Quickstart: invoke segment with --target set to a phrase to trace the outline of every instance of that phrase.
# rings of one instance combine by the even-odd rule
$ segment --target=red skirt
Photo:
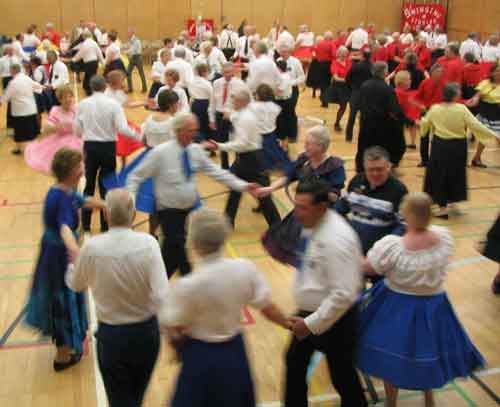
[[[116,155],[120,157],[126,157],[145,146],[143,143],[125,136],[118,132],[117,136],[116,149]],[[128,125],[132,128],[138,133],[142,132],[141,131],[140,127],[128,120]]]
[[[313,47],[305,46],[306,47],[301,47],[296,50],[293,54],[294,56],[300,60],[312,60],[313,54]]]

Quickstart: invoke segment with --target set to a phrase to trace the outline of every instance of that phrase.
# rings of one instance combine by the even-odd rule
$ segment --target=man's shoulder
[[[386,186],[392,190],[396,191],[402,195],[406,195],[408,192],[408,190],[405,184],[398,179],[392,175],[390,175],[386,183]]]

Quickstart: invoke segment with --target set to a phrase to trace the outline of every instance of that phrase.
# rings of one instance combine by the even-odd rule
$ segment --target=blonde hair
[[[55,90],[56,97],[59,102],[61,102],[65,95],[69,94],[73,96],[74,96],[74,92],[72,87],[69,85],[62,85]]]
[[[405,80],[407,79],[411,79],[411,76],[409,72],[405,70],[402,70],[397,73],[395,77],[395,85],[398,86]]]
[[[403,199],[400,211],[406,221],[413,223],[416,228],[420,230],[425,230],[429,226],[432,216],[432,200],[429,195],[423,192],[413,192],[406,195]]]
[[[124,72],[120,70],[113,70],[106,74],[106,79],[109,84],[120,84],[124,81],[125,76]]]

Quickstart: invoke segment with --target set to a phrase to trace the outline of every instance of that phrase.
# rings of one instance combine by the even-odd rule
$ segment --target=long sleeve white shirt
[[[285,30],[283,30],[279,35],[277,40],[276,43],[276,47],[278,50],[282,47],[286,47],[292,50],[294,49],[295,45],[295,40],[291,33]]]
[[[155,147],[166,142],[175,138],[175,134],[172,126],[173,122],[173,116],[169,117],[164,120],[159,121],[154,119],[153,116],[149,116],[146,120],[141,127],[141,134],[142,138],[147,146],[151,147]]]
[[[297,36],[296,41],[296,46],[299,47],[310,47],[314,46],[314,33],[312,32],[307,32],[303,33],[299,33]]]
[[[352,49],[360,50],[364,45],[368,43],[369,36],[368,35],[367,31],[366,31],[362,28],[358,28],[354,30],[353,30],[346,40],[346,45],[348,46],[350,45]]]
[[[286,60],[287,64],[287,71],[290,76],[292,82],[292,86],[299,86],[305,82],[306,78],[301,62],[296,58],[291,56]]]
[[[280,74],[280,83],[277,90],[276,99],[279,100],[286,100],[292,97],[293,87],[293,82],[288,72],[283,72],[281,73]]]
[[[239,42],[239,38],[237,33],[233,31],[226,30],[222,30],[222,31],[219,36],[219,40],[218,42],[220,49],[229,48],[237,49]]]
[[[184,88],[188,88],[189,84],[193,79],[194,75],[192,66],[184,60],[179,58],[175,58],[168,62],[166,66],[166,71],[171,69],[176,70],[179,74],[179,80],[178,84]]]
[[[81,43],[77,53],[72,59],[75,63],[81,60],[85,63],[96,61],[104,63],[104,60],[101,49],[100,49],[98,44],[91,38],[87,38],[86,40]]]
[[[190,96],[193,100],[196,99],[202,99],[209,100],[212,98],[213,88],[211,82],[204,78],[199,76],[195,76],[193,80],[189,85],[188,88]]]
[[[160,87],[155,97],[155,102],[158,103],[158,98],[160,93],[165,90],[171,90],[175,92],[178,96],[179,98],[179,111],[182,112],[188,113],[190,110],[190,108],[187,96],[185,91],[181,86],[180,88],[179,83],[177,83],[175,87],[171,89],[167,85]]]
[[[203,172],[210,177],[234,190],[242,191],[247,188],[248,183],[236,177],[228,171],[222,169],[213,163],[201,146],[197,144],[191,144],[186,147],[189,157],[191,168],[194,174],[188,179],[184,173],[182,157],[184,148],[175,139],[155,147],[129,176],[127,180],[127,188],[134,196],[137,192],[140,184],[148,178],[153,177],[156,205],[159,210],[168,208],[185,209],[192,208],[199,197],[197,189],[197,172]]]
[[[175,286],[171,289],[163,312],[159,315],[160,323],[165,326],[176,327],[182,326],[186,328],[190,337],[207,342],[221,342],[229,340],[241,331],[241,310],[246,304],[258,309],[262,309],[271,304],[271,289],[264,277],[253,263],[246,259],[226,259],[217,254],[213,254],[202,259],[195,272],[176,281]]]
[[[316,335],[324,333],[348,311],[357,300],[362,288],[362,276],[361,271],[362,257],[361,246],[357,234],[343,218],[333,211],[328,210],[319,224],[311,231],[303,231],[311,234],[302,261],[302,268],[295,272],[294,287],[294,295],[297,306],[301,310],[312,312],[312,314],[305,318],[305,323],[311,332]]]
[[[37,108],[34,96],[34,92],[39,93],[43,92],[43,86],[23,73],[18,73],[9,83],[1,99],[3,104],[4,103],[10,102],[12,115],[16,117],[33,115],[37,113]]]
[[[94,237],[86,241],[82,249],[74,267],[70,267],[65,277],[67,285],[75,291],[82,291],[89,287],[92,291],[96,307],[97,321],[112,325],[130,324],[145,321],[157,314],[163,309],[169,294],[169,286],[165,268],[158,242],[148,234],[123,227],[112,227],[108,232]]]
[[[5,56],[0,57],[0,78],[9,77],[11,77],[11,73],[10,70],[12,65],[15,64],[20,64],[21,60],[17,57],[13,55],[14,56],[3,55]]]
[[[460,46],[459,53],[462,59],[463,59],[466,53],[472,53],[477,61],[481,61],[482,57],[482,49],[480,45],[475,41],[469,38],[462,42]]]
[[[435,34],[433,38],[433,42],[435,50],[436,49],[440,49],[444,50],[446,47],[448,43],[447,34],[443,33],[439,34]]]
[[[259,131],[257,123],[257,118],[252,110],[248,107],[231,114],[230,118],[232,125],[232,131],[230,137],[231,141],[218,144],[220,151],[231,151],[237,153],[241,153],[250,152],[262,149],[262,137]]]
[[[482,49],[482,58],[484,62],[496,62],[500,61],[500,45],[494,46],[489,45],[485,45]]]
[[[262,84],[266,84],[270,86],[275,92],[279,85],[281,80],[280,73],[276,65],[272,59],[266,56],[261,56],[249,64],[247,82],[248,86],[252,92],[255,92],[258,86]]]
[[[51,66],[48,78],[48,82],[52,87],[52,88],[56,89],[64,85],[69,84],[69,74],[67,66],[59,60],[55,60],[57,61]]]
[[[252,36],[248,36],[244,35],[246,36],[239,37],[238,42],[236,47],[237,53],[238,56],[242,58],[250,59],[251,53],[252,53],[251,44],[252,40]]]
[[[159,60],[158,60],[153,63],[151,75],[153,81],[155,82],[159,82],[163,83],[164,81],[164,75],[167,68],[168,62],[166,66]]]
[[[209,106],[209,117],[211,122],[215,122],[215,112],[224,113],[232,111],[232,96],[237,92],[241,90],[247,90],[248,88],[246,84],[242,80],[233,77],[230,81],[228,87],[228,94],[224,103],[223,97],[224,93],[224,89],[226,82],[225,78],[220,78],[213,82],[213,91]]]
[[[120,58],[121,54],[120,46],[119,45],[117,41],[114,41],[107,46],[105,53],[105,59],[107,63],[110,63]]]
[[[271,101],[263,102],[259,101],[255,101],[250,104],[250,109],[254,114],[256,118],[257,127],[259,134],[263,135],[271,133],[275,131],[277,123],[277,118],[281,111],[281,108],[275,103]]]
[[[75,120],[75,133],[81,136],[84,141],[111,142],[116,141],[117,130],[124,135],[137,140],[141,139],[140,135],[136,133],[133,129],[129,128],[123,108],[118,102],[101,92],[94,92],[91,96],[86,98],[78,104]]]

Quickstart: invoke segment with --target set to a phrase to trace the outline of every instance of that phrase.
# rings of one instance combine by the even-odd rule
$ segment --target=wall
[[[0,0],[0,9],[2,13],[0,20],[0,33],[14,34],[25,29],[28,24],[36,23],[42,28],[47,21],[54,22],[58,30],[70,30],[81,20],[93,20],[108,29],[115,27],[123,37],[128,26],[134,26],[141,37],[147,39],[158,39],[168,35],[174,35],[184,28],[186,20],[200,14],[207,18],[211,18],[220,26],[222,20],[232,23],[237,27],[244,18],[256,26],[261,35],[267,33],[273,21],[277,19],[286,24],[292,32],[296,32],[299,24],[308,23],[314,32],[322,32],[328,29],[335,30],[355,25],[362,21],[366,23],[375,23],[378,30],[388,27],[393,30],[399,29],[402,0],[236,0],[28,0]],[[448,23],[451,38],[463,38],[470,29],[486,33],[499,29],[500,21],[500,0],[442,0],[448,3],[449,14]]]

